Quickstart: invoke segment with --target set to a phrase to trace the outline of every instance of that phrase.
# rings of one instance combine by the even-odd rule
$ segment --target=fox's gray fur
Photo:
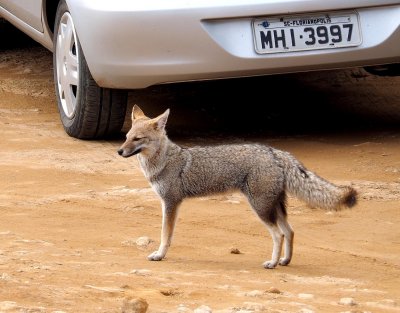
[[[132,127],[118,153],[125,158],[137,154],[143,173],[161,199],[163,214],[160,248],[149,256],[149,260],[157,261],[164,258],[170,245],[179,205],[185,198],[223,192],[233,190],[240,190],[247,198],[251,206],[270,231],[274,244],[271,260],[264,263],[264,268],[274,268],[277,264],[286,265],[290,263],[292,257],[294,232],[288,222],[285,203],[287,191],[313,206],[331,210],[355,206],[357,193],[352,187],[339,187],[325,180],[307,169],[289,153],[268,146],[253,144],[225,145],[206,147],[183,148],[169,140],[164,129],[170,110],[153,119],[146,117],[140,108],[135,105],[132,112]],[[283,241],[285,244],[285,256],[280,259]]]

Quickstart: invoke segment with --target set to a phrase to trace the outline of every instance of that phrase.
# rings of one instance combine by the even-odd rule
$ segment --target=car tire
[[[65,0],[61,0],[58,6],[55,20],[54,35],[54,42],[53,65],[55,89],[61,121],[67,134],[73,137],[81,139],[94,139],[112,135],[120,131],[124,122],[127,104],[127,91],[123,90],[117,90],[99,87],[93,78],[90,72],[77,35],[75,29],[74,23]]]

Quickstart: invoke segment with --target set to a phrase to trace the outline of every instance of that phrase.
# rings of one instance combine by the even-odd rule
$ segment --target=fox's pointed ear
[[[139,119],[137,118],[145,117],[145,115],[138,105],[135,104],[133,107],[132,111],[132,115],[131,116],[132,120]]]
[[[160,130],[164,129],[166,125],[170,110],[168,108],[164,113],[153,119],[152,122],[155,127],[155,129]]]

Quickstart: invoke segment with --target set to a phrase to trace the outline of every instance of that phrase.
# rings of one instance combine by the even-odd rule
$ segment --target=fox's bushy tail
[[[318,176],[318,175],[307,169],[296,159],[291,154],[284,152],[280,152],[279,155],[283,163],[283,167],[285,174],[285,187],[288,192],[312,206],[329,210],[338,210],[344,207],[353,207],[357,202],[357,191],[349,186],[337,186]]]

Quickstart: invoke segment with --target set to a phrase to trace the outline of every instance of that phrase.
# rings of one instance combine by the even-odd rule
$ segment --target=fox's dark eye
[[[133,141],[138,141],[144,138],[139,137],[135,137],[134,136]]]

